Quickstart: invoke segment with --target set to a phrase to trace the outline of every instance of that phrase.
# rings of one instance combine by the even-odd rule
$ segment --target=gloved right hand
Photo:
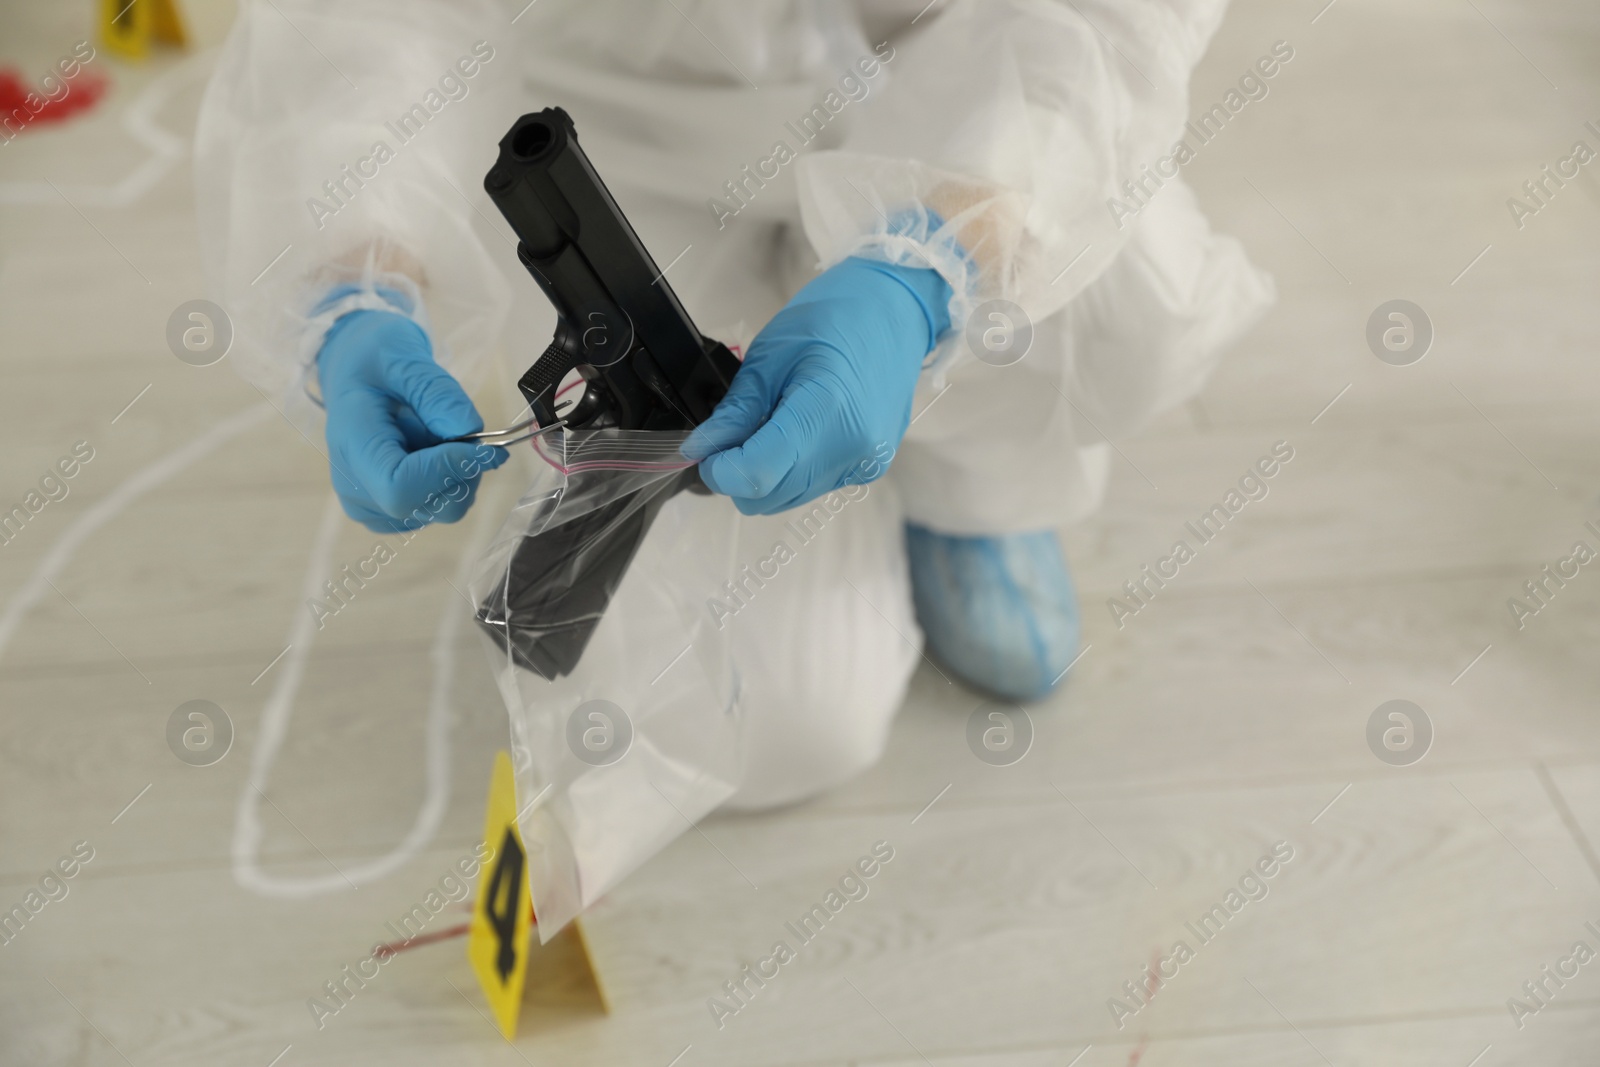
[[[802,505],[853,481],[869,481],[884,473],[883,450],[893,455],[911,423],[913,395],[925,357],[949,328],[950,285],[934,270],[849,257],[812,279],[755,337],[727,393],[711,415],[682,445],[685,457],[701,460],[700,476],[710,490],[728,495],[745,515],[770,515]]]
[[[363,309],[341,316],[327,332],[316,360],[327,418],[326,433],[333,485],[346,514],[376,533],[400,533],[434,522],[457,522],[471,507],[482,472],[499,467],[510,457],[504,448],[463,442],[442,443],[444,439],[483,430],[483,421],[460,384],[434,360],[428,336],[413,320],[393,312]]]

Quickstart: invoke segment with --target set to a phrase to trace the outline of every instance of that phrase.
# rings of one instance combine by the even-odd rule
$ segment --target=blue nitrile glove
[[[429,338],[415,322],[401,314],[364,308],[341,316],[327,332],[317,358],[322,395],[327,415],[326,434],[334,488],[347,515],[377,533],[412,531],[432,521],[455,522],[471,507],[482,471],[498,467],[510,457],[504,448],[468,443],[439,444],[442,439],[483,430],[483,421],[460,384],[434,361]]]
[[[909,426],[913,394],[924,358],[949,326],[950,286],[936,271],[849,257],[807,284],[756,336],[723,401],[682,447],[686,458],[701,459],[700,476],[713,491],[730,496],[744,514],[771,514],[790,509],[850,483],[870,481],[881,475]]]

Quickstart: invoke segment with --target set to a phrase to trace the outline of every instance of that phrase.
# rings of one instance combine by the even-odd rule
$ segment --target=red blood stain
[[[108,87],[108,81],[100,75],[82,72],[70,79],[58,79],[57,99],[52,100],[41,88],[28,85],[14,68],[0,69],[0,127],[8,138],[30,125],[60,122],[74,114],[92,107],[102,99]]]

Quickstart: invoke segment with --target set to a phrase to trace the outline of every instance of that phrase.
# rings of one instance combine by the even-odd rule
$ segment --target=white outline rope
[[[0,617],[0,655],[5,650],[25,614],[50,590],[50,581],[59,575],[83,541],[141,496],[160,485],[236,436],[267,418],[274,411],[269,404],[260,403],[240,411],[216,424],[191,442],[133,474],[71,522],[37,566],[34,573],[13,597]]]
[[[427,846],[439,828],[448,805],[450,785],[450,694],[454,684],[455,644],[461,618],[452,589],[439,622],[431,652],[434,674],[426,727],[425,796],[410,830],[395,848],[380,858],[321,877],[280,877],[267,874],[257,863],[263,832],[259,817],[259,802],[284,739],[316,631],[312,612],[297,609],[285,643],[291,646],[263,711],[248,781],[240,791],[231,850],[233,875],[239,884],[262,895],[297,899],[349,888],[384,877],[406,864]],[[329,499],[312,549],[303,588],[304,599],[317,599],[331,573],[333,543],[344,518],[336,498]],[[467,545],[457,570],[457,584],[464,584],[475,554],[475,540]]]
[[[450,787],[450,691],[454,682],[455,644],[461,618],[452,593],[438,625],[432,650],[434,674],[426,732],[426,793],[413,825],[398,846],[380,858],[324,878],[286,878],[267,875],[257,863],[262,834],[257,805],[286,733],[313,640],[312,613],[297,609],[290,630],[291,649],[266,704],[248,780],[240,795],[230,853],[233,875],[240,885],[266,896],[300,898],[351,887],[352,882],[375,880],[399,868],[425,848],[437,831],[447,807]],[[41,600],[84,542],[131,504],[236,437],[276,414],[270,403],[257,403],[219,421],[193,440],[132,474],[68,525],[0,615],[0,656],[4,653],[27,612]],[[318,595],[331,567],[332,546],[340,527],[341,510],[335,497],[326,506],[312,549],[304,586],[309,598]],[[475,538],[468,544],[458,567],[457,582],[464,585],[475,554]]]

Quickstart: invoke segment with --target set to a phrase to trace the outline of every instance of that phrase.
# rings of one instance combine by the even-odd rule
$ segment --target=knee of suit
[[[793,558],[728,624],[745,714],[747,769],[735,806],[760,807],[796,801],[847,781],[873,765],[882,755],[890,726],[918,660],[917,633],[904,554],[899,505],[891,491],[875,491],[850,506],[792,552]],[[741,542],[755,548],[798,538],[781,515],[744,520]]]
[[[910,670],[900,670],[900,664],[880,664],[869,670],[823,669],[805,677],[797,677],[766,697],[746,693],[745,773],[741,787],[728,806],[748,810],[798,802],[848,782],[876,764],[884,754],[894,716],[902,703]]]

